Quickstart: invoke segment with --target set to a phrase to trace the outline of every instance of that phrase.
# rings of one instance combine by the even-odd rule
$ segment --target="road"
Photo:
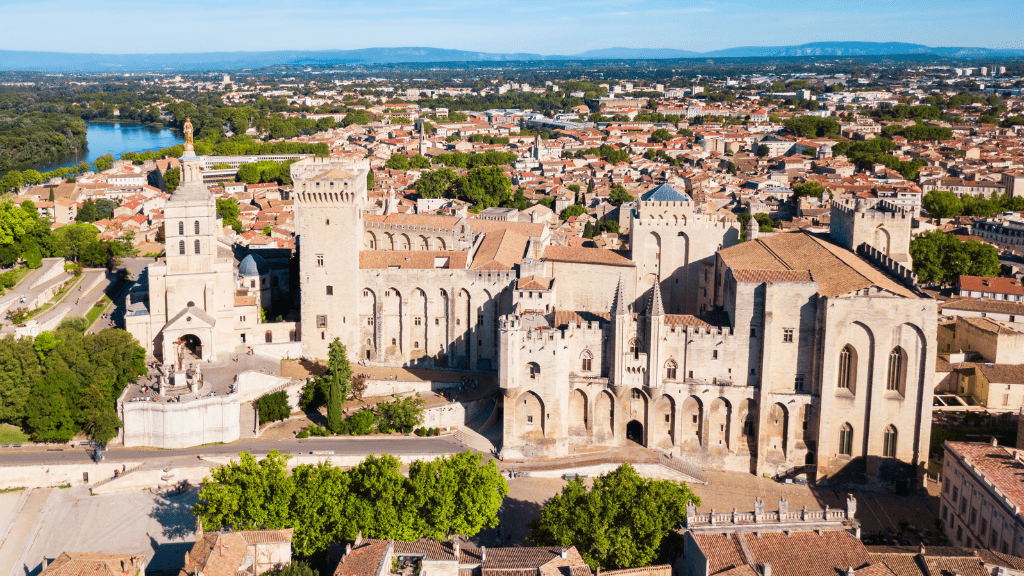
[[[259,453],[266,453],[273,449],[292,454],[309,453],[313,451],[333,451],[338,455],[358,455],[379,453],[402,454],[450,454],[466,450],[464,445],[450,437],[421,438],[415,437],[389,437],[349,438],[327,438],[268,441],[256,439],[224,445],[210,445],[178,450],[168,450],[149,448],[111,448],[104,453],[107,461],[144,460],[151,463],[160,460],[171,460],[202,455],[234,455],[244,451]],[[54,451],[33,452],[8,450],[0,451],[0,460],[5,465],[69,464],[90,462],[91,450],[83,446]]]

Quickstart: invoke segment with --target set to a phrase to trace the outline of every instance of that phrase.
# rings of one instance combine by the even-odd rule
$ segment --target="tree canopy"
[[[295,528],[293,547],[298,558],[311,558],[324,554],[332,543],[354,539],[359,532],[368,538],[412,540],[420,538],[446,539],[455,534],[470,537],[498,523],[497,514],[509,487],[493,460],[485,463],[482,456],[469,452],[409,465],[408,479],[401,474],[401,461],[390,455],[369,456],[354,468],[343,470],[326,462],[315,465],[299,465],[288,475],[287,457],[273,450],[265,459],[258,461],[247,453],[242,453],[239,460],[215,469],[201,491],[194,512],[207,529]]]
[[[538,546],[575,546],[592,569],[617,569],[651,565],[656,561],[670,561],[675,558],[672,548],[674,529],[684,520],[688,503],[700,504],[700,499],[682,482],[644,479],[626,462],[614,471],[594,479],[593,489],[588,490],[580,477],[569,481],[562,491],[544,503],[540,517],[530,523],[531,533],[527,541]]]
[[[10,336],[0,340],[0,420],[21,426],[36,441],[66,442],[79,432],[84,432],[99,442],[105,443],[114,437],[121,424],[114,404],[126,385],[145,373],[145,351],[127,332],[117,329],[104,330],[98,334],[85,336],[72,325],[31,338],[15,339]]]
[[[1001,270],[997,248],[973,239],[962,241],[953,235],[937,230],[917,236],[910,244],[910,254],[913,260],[913,270],[918,276],[920,282],[927,284],[934,283],[946,285],[953,285],[960,275],[991,277],[997,276]]]

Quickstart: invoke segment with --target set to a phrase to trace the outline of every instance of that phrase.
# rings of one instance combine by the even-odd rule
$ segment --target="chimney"
[[[991,446],[995,447],[998,446],[998,442],[996,437],[993,436],[991,439],[990,444],[991,442]]]
[[[187,567],[190,563],[190,552],[186,550],[184,557],[184,563]]]
[[[457,562],[460,558],[460,545],[459,536],[455,535],[453,538],[453,554]]]
[[[846,572],[846,576],[854,576],[855,574],[855,572],[851,565],[847,570]]]
[[[927,552],[926,551],[924,544],[922,543],[919,548],[919,554],[923,555]]]
[[[763,576],[771,576],[771,566],[769,562],[765,562],[763,566]]]
[[[344,555],[347,556],[351,553],[352,547],[353,546],[349,543],[347,543],[345,548],[345,552]]]
[[[486,548],[485,546],[481,546],[480,548],[481,564],[486,562]]]
[[[560,558],[565,559],[567,558],[567,548],[564,547],[561,549]]]
[[[361,545],[363,538],[361,530],[358,533],[354,542],[354,546],[357,547]]]
[[[41,570],[44,571],[47,569],[48,565],[48,559],[44,556],[42,560],[41,566]]]
[[[197,519],[197,525],[195,533],[196,540],[202,539],[204,532],[201,519]]]

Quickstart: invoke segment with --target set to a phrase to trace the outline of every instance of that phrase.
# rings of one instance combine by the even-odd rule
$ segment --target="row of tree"
[[[359,533],[368,538],[411,541],[422,538],[444,541],[455,535],[470,537],[498,524],[497,515],[510,488],[493,460],[483,463],[482,456],[469,452],[429,461],[412,462],[407,477],[401,474],[401,461],[389,455],[369,456],[354,468],[345,471],[328,463],[296,466],[289,475],[286,456],[274,451],[260,461],[243,452],[238,462],[215,468],[201,491],[193,512],[207,529],[294,529],[293,548],[298,559],[322,560],[331,544],[354,540]],[[682,540],[675,529],[685,518],[687,504],[700,505],[701,501],[683,482],[644,479],[627,463],[595,480],[589,491],[581,478],[572,479],[560,492],[544,504],[539,518],[530,523],[529,543],[540,546],[575,546],[592,569],[621,569],[671,562],[681,555]]]
[[[954,235],[936,230],[931,232],[917,236],[910,244],[910,252],[913,262],[913,269],[921,283],[932,284],[953,285],[961,275],[997,277],[1001,269],[998,257],[998,250],[992,246],[973,239],[962,241]]]
[[[294,528],[293,549],[298,558],[311,559],[321,557],[332,543],[354,540],[359,533],[368,538],[412,541],[421,538],[444,540],[456,534],[469,537],[498,524],[497,514],[509,487],[493,460],[483,463],[483,456],[467,452],[431,461],[418,461],[410,464],[407,478],[401,473],[402,463],[391,455],[369,456],[354,468],[344,470],[327,462],[316,465],[299,465],[289,474],[287,468],[287,456],[273,451],[260,462],[247,453],[242,453],[238,462],[215,468],[200,493],[194,512],[206,529],[230,528],[234,530]]]
[[[115,402],[127,384],[146,373],[145,352],[129,333],[119,329],[108,329],[94,335],[82,335],[89,323],[83,319],[68,319],[54,332],[45,332],[34,338],[15,339],[12,335],[0,340],[0,421],[20,426],[36,441],[66,442],[82,431],[100,443],[105,443],[114,437],[121,424],[116,412]]]
[[[79,223],[64,226],[52,231],[48,220],[39,217],[37,209],[32,201],[25,201],[19,206],[15,206],[11,200],[0,201],[0,266],[9,267],[24,259],[31,268],[40,267],[42,258],[60,256],[84,265],[94,267],[112,267],[118,259],[135,253],[130,232],[124,238],[114,241],[99,239],[99,230],[91,224]]]
[[[986,218],[1005,211],[1024,211],[1024,197],[1011,197],[1005,194],[992,196],[987,198],[968,195],[961,197],[950,191],[932,190],[925,194],[922,200],[924,209],[932,216],[936,218],[953,218],[961,216],[974,216]]]

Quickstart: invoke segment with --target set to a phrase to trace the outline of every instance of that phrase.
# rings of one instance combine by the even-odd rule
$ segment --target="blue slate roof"
[[[641,196],[641,199],[646,202],[689,202],[691,201],[688,195],[681,193],[667,183],[661,185],[654,189],[649,191]]]
[[[270,268],[268,263],[259,255],[254,253],[250,253],[241,261],[239,268],[239,276],[248,277],[259,276],[268,273]]]

